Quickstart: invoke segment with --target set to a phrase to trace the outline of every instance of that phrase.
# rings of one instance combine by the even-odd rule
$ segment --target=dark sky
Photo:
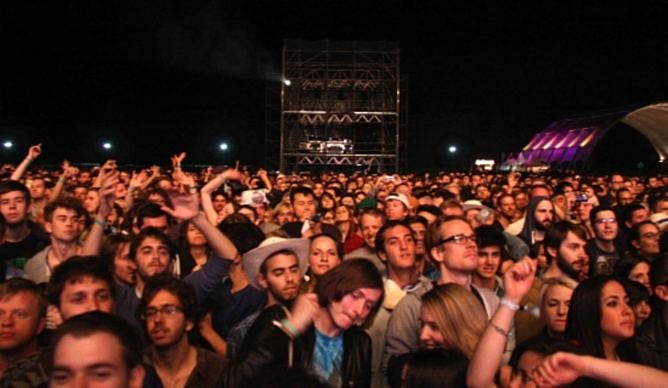
[[[47,5],[19,2],[3,6],[0,42],[2,69],[0,103],[0,138],[13,138],[18,150],[0,153],[2,160],[18,160],[31,142],[44,142],[44,161],[101,161],[100,139],[111,139],[117,146],[111,155],[122,163],[160,161],[167,163],[169,154],[186,149],[191,163],[222,163],[238,158],[253,163],[263,162],[266,74],[279,72],[283,39],[397,41],[401,49],[401,68],[409,83],[409,167],[437,167],[451,162],[442,156],[445,145],[456,141],[466,156],[498,156],[503,152],[519,150],[536,132],[552,121],[580,113],[668,99],[667,1],[627,2],[544,2],[406,1],[178,1],[159,0],[125,2],[68,1]],[[215,147],[222,139],[229,142],[232,150],[223,156]]]

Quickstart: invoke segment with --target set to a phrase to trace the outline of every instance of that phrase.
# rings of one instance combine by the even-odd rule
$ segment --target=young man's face
[[[508,218],[513,218],[517,210],[514,197],[509,196],[504,196],[499,202],[499,209],[502,215]]]
[[[183,340],[188,332],[193,329],[193,323],[187,320],[183,312],[183,306],[178,297],[166,290],[160,290],[147,305],[145,312],[145,320],[146,328],[153,346],[159,348],[172,346]]]
[[[55,346],[53,357],[53,366],[50,378],[50,387],[89,387],[122,388],[129,387],[133,388],[142,386],[144,377],[144,370],[142,366],[136,366],[130,370],[123,357],[123,349],[118,339],[111,334],[103,332],[98,332],[78,338],[70,334],[63,336]]]
[[[171,259],[167,245],[159,239],[150,236],[144,238],[140,244],[136,252],[135,261],[137,265],[137,271],[138,275],[145,279],[154,275],[165,272],[171,264]]]
[[[262,288],[267,289],[270,295],[279,302],[282,302],[294,300],[297,296],[302,276],[297,257],[291,253],[280,253],[271,257],[265,261],[266,274],[258,273],[257,278],[258,282]]]
[[[32,199],[36,200],[40,200],[45,197],[46,189],[44,180],[40,179],[36,179],[34,180],[33,180],[30,186],[30,194]]]
[[[359,325],[363,324],[373,309],[379,301],[382,294],[381,289],[369,288],[359,288],[347,294],[339,301],[332,301],[328,309],[328,311],[335,325],[342,330],[346,330],[355,325]]]
[[[24,193],[20,191],[11,191],[4,194],[0,195],[0,212],[4,218],[6,225],[15,225],[23,223],[26,219],[28,203]]]
[[[56,208],[53,212],[51,219],[45,223],[45,228],[51,235],[51,237],[59,241],[66,242],[74,242],[79,236],[81,229],[80,216],[74,209],[60,208]]]
[[[75,198],[76,198],[83,203],[87,195],[88,190],[85,187],[79,186],[75,188],[74,187],[73,194]]]
[[[213,204],[214,210],[218,213],[222,211],[227,203],[226,199],[223,195],[219,194],[214,197],[212,202]]]
[[[384,245],[383,250],[379,252],[379,256],[386,264],[390,270],[395,269],[397,270],[414,268],[416,264],[416,253],[415,240],[411,229],[403,225],[398,225],[385,230],[383,234]]]
[[[44,328],[46,323],[45,318],[40,315],[38,298],[30,292],[22,291],[0,300],[0,352],[5,353],[10,353],[13,351],[18,351],[23,347],[31,343]]]
[[[315,214],[315,201],[313,195],[307,194],[297,193],[294,197],[293,210],[294,208],[295,217],[299,220],[303,221],[309,218]]]
[[[501,262],[501,247],[497,246],[488,246],[483,248],[478,248],[478,261],[476,271],[476,276],[485,279],[491,279],[495,277]]]
[[[617,237],[618,231],[618,224],[617,219],[615,213],[611,210],[604,210],[596,213],[595,220],[593,225],[596,238],[605,241],[613,241]]]
[[[457,243],[454,239],[447,242],[441,243],[431,249],[432,257],[443,266],[451,271],[472,273],[476,268],[478,263],[478,253],[477,244],[475,240],[475,233],[469,224],[462,220],[453,220],[448,222],[444,222],[440,227],[439,232],[440,242],[459,235],[462,239],[462,243]]]
[[[660,235],[660,230],[653,224],[648,223],[641,226],[638,231],[639,239],[631,242],[641,254],[653,257],[660,253],[659,241]]]
[[[70,279],[64,286],[60,296],[60,311],[62,316],[65,320],[84,313],[92,311],[100,311],[108,313],[112,313],[114,306],[114,300],[112,296],[111,287],[106,281],[90,276],[85,275],[79,278]]]
[[[382,227],[383,223],[383,218],[380,216],[369,214],[361,215],[360,222],[362,235],[365,241],[365,244],[372,249],[375,248],[375,240],[378,230]]]
[[[630,227],[644,221],[649,220],[649,213],[646,209],[642,208],[644,209],[638,209],[632,212],[630,219],[629,225],[628,226]]]
[[[405,205],[401,201],[397,200],[390,200],[386,202],[385,213],[388,220],[400,220],[406,217],[408,213]]]
[[[566,237],[560,246],[556,256],[557,264],[561,271],[565,273],[573,279],[577,280],[585,265],[589,259],[585,249],[586,242],[569,230]]]
[[[410,227],[413,232],[415,240],[415,247],[416,255],[421,257],[426,253],[425,240],[425,236],[427,229],[421,222],[415,222],[411,224],[410,223]]]

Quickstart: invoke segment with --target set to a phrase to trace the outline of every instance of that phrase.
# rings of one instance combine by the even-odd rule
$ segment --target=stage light
[[[286,79],[283,81],[286,86],[290,86],[291,85],[291,81],[288,79]]]
[[[112,144],[109,142],[104,142],[102,145],[102,147],[106,150],[110,150],[112,148]]]
[[[9,149],[13,147],[13,143],[10,141],[6,141],[3,143],[3,147]]]
[[[448,149],[449,153],[453,154],[457,152],[457,147],[454,145],[450,145]]]
[[[227,143],[226,142],[222,142],[221,144],[220,142],[219,149],[222,151],[227,151],[229,147]]]

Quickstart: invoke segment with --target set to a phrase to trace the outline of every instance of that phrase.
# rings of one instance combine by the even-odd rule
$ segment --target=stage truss
[[[405,163],[405,134],[406,126],[405,83],[401,79],[399,71],[399,48],[395,43],[379,42],[285,41],[283,52],[283,69],[280,79],[280,91],[267,90],[267,118],[279,116],[279,122],[269,119],[267,123],[267,160],[277,153],[280,171],[294,171],[318,167],[356,166],[375,171],[398,171]],[[280,111],[276,113],[275,105],[280,99]]]

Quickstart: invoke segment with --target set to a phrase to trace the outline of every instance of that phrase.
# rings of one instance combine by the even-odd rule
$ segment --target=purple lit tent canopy
[[[619,122],[625,123],[638,131],[648,139],[658,154],[659,160],[664,161],[668,156],[668,102],[639,106],[555,121],[534,136],[524,148],[517,155],[512,155],[507,159],[505,164],[511,166],[529,166],[541,164],[546,164],[583,162],[588,159],[593,149],[608,131]]]

